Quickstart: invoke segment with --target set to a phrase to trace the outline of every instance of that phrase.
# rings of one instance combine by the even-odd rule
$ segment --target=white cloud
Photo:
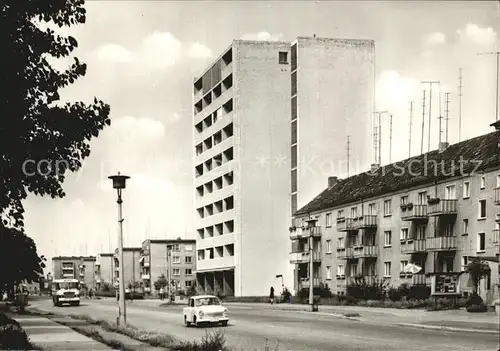
[[[426,45],[434,45],[445,44],[446,42],[446,35],[440,32],[433,32],[435,33],[430,33],[424,36],[422,39]]]
[[[114,44],[105,44],[97,49],[96,54],[97,58],[102,61],[115,62],[122,62],[126,63],[134,61],[134,54],[122,45]]]
[[[461,41],[468,42],[486,46],[494,45],[497,41],[497,34],[495,30],[490,27],[486,28],[482,28],[475,24],[467,24],[465,28],[457,30],[457,34],[460,36]]]
[[[181,115],[177,113],[174,113],[172,116],[172,120],[175,121],[179,120],[180,118],[181,120]]]
[[[139,54],[142,62],[147,63],[156,68],[163,68],[174,65],[180,57],[182,48],[182,43],[169,32],[163,32],[155,31],[144,39]]]
[[[208,58],[212,56],[212,52],[209,48],[204,45],[200,43],[195,42],[190,44],[188,51],[188,55],[191,57],[195,58],[199,58],[203,59]]]
[[[265,41],[278,41],[282,39],[283,38],[283,34],[282,33],[276,34],[271,34],[267,32],[259,32],[257,33],[251,33],[243,34],[241,37],[242,40],[246,40]]]
[[[390,110],[396,110],[401,109],[401,106],[406,109],[408,102],[413,99],[414,96],[418,96],[419,90],[419,81],[414,78],[401,76],[398,72],[391,70],[382,72],[377,82],[376,93],[377,101],[377,105],[380,108]]]
[[[113,133],[115,137],[122,138],[128,141],[131,139],[147,139],[145,140],[159,139],[163,137],[165,132],[165,127],[162,122],[152,119],[153,118],[142,117],[124,116],[126,117],[113,118],[110,129]]]

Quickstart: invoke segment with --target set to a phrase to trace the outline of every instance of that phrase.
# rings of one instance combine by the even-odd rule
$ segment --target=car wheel
[[[221,323],[223,327],[224,325],[224,327],[228,325],[228,321],[222,321]]]
[[[187,316],[184,316],[184,323],[186,327],[188,327],[192,324],[187,320]]]

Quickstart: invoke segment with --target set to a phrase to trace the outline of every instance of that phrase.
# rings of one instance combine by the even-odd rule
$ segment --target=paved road
[[[241,350],[263,350],[266,343],[273,349],[279,341],[279,351],[334,351],[338,350],[349,351],[375,350],[392,351],[418,351],[426,349],[448,351],[496,351],[498,347],[498,335],[491,334],[465,333],[415,329],[344,319],[321,313],[275,310],[259,307],[230,306],[230,325],[225,330],[228,344]],[[199,339],[205,335],[205,330],[213,328],[184,328],[181,311],[181,307],[165,307],[149,306],[127,303],[127,323],[146,330],[157,331],[170,334],[180,339],[187,340]],[[112,300],[84,300],[80,307],[53,307],[50,300],[32,301],[32,306],[46,311],[58,313],[87,315],[100,319],[116,321],[116,302]]]

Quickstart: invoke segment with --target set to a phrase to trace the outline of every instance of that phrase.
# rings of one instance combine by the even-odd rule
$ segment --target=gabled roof
[[[451,145],[441,153],[437,150],[388,165],[381,167],[374,172],[362,173],[339,181],[333,186],[325,190],[306,205],[298,210],[294,215],[299,216],[318,211],[340,206],[410,188],[437,183],[450,178],[469,176],[474,173],[487,169],[500,166],[500,130],[491,133]]]

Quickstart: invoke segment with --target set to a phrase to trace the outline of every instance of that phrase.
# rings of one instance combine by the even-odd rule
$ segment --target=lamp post
[[[126,180],[130,178],[129,176],[121,175],[119,171],[117,175],[107,177],[112,180],[114,190],[117,189],[118,219],[119,230],[118,237],[118,249],[119,271],[119,306],[118,313],[117,324],[125,326],[126,324],[126,317],[125,294],[124,270],[123,249],[123,229],[122,206],[122,191],[126,186]]]
[[[307,222],[307,227],[309,231],[309,260],[310,258],[309,267],[309,302],[312,312],[315,312],[314,305],[314,293],[313,295],[314,282],[313,251],[314,241],[313,240],[314,229],[316,225],[317,219],[308,219]]]

